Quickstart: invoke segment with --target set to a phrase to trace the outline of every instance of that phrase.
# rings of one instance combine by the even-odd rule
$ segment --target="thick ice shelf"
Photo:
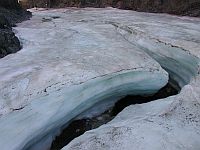
[[[175,149],[192,149],[196,150],[200,147],[199,142],[200,136],[199,105],[199,58],[200,20],[196,18],[180,17],[163,14],[150,14],[109,8],[105,9],[87,8],[85,9],[63,9],[43,11],[35,11],[31,20],[21,23],[15,29],[23,44],[23,49],[17,53],[8,56],[0,60],[0,145],[2,150],[39,149],[48,148],[54,136],[74,118],[99,102],[104,102],[114,97],[118,98],[128,94],[148,94],[156,92],[168,82],[168,74],[161,67],[167,69],[174,80],[176,80],[183,89],[179,95],[156,101],[148,104],[131,106],[120,113],[111,123],[89,132],[71,142],[65,149],[131,149],[135,147],[139,149]]]
[[[93,16],[97,21],[84,21],[84,17],[90,17],[86,13],[90,13],[90,10],[59,9],[61,10],[39,11],[34,13],[31,20],[21,23],[15,28],[16,32],[23,44],[23,49],[17,53],[6,57],[0,60],[0,111],[1,115],[0,120],[0,145],[2,150],[39,149],[47,149],[50,145],[52,140],[60,131],[65,126],[74,118],[91,107],[98,103],[107,101],[114,98],[118,99],[128,94],[152,94],[156,92],[168,82],[168,73],[162,69],[159,64],[144,52],[140,51],[141,49],[134,46],[126,40],[118,33],[114,27],[103,20],[99,20],[97,17]],[[107,11],[115,11],[115,9],[108,9]]]
[[[126,40],[143,51],[149,54],[153,58],[160,63],[161,66],[167,70],[172,78],[179,83],[182,88],[180,94],[145,104],[130,106],[124,110],[113,120],[109,123],[98,128],[87,132],[81,136],[73,140],[70,144],[63,148],[63,150],[95,150],[99,149],[120,150],[124,149],[129,150],[135,149],[156,150],[187,150],[189,149],[198,150],[200,146],[200,105],[199,68],[200,40],[200,19],[195,18],[181,17],[166,15],[138,13],[135,15],[129,11],[123,11],[123,13],[115,14],[119,16],[109,21],[116,29],[117,32]],[[125,13],[127,17],[122,17]]]
[[[31,147],[37,140],[37,142],[46,140],[46,134],[51,143],[52,138],[63,128],[63,126],[73,118],[80,114],[100,101],[103,101],[112,97],[118,97],[133,93],[136,94],[149,94],[154,93],[164,85],[165,85],[169,77],[160,73],[153,73],[142,71],[126,71],[119,73],[98,78],[76,86],[64,88],[59,92],[54,92],[47,96],[42,97],[32,101],[32,102],[19,112],[13,112],[0,118],[1,133],[1,137],[0,144],[2,149],[26,149]]]

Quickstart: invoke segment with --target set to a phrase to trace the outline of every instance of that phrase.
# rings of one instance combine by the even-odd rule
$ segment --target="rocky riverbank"
[[[21,48],[20,42],[18,38],[15,35],[12,29],[13,26],[17,23],[27,19],[30,18],[31,14],[31,13],[24,10],[23,10],[17,2],[16,0],[1,0],[0,3],[0,58],[1,58],[9,54],[14,53],[20,50]]]

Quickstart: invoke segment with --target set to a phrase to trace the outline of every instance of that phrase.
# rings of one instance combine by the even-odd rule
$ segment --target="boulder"
[[[21,48],[21,46],[18,38],[17,38],[12,30],[12,26],[15,26],[15,24],[24,20],[28,19],[31,15],[31,14],[22,9],[18,3],[18,1],[16,0],[3,0],[1,1],[0,2],[0,58],[4,57],[9,54],[14,53],[20,50]]]
[[[11,30],[0,30],[0,58],[1,58],[9,54],[14,53],[20,50],[21,48],[20,42],[19,40]]]

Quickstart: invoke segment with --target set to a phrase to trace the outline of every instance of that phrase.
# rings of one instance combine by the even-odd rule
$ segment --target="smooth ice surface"
[[[168,81],[168,73],[162,69],[160,65],[139,47],[126,40],[118,31],[115,25],[112,24],[112,20],[118,17],[126,16],[129,12],[110,8],[108,9],[64,9],[44,11],[35,11],[31,20],[19,24],[15,31],[23,44],[23,49],[17,53],[0,59],[0,144],[1,150],[42,149],[48,149],[55,135],[59,133],[62,128],[73,119],[93,106],[102,102],[108,101],[112,98],[117,98],[122,97],[128,94],[150,94],[154,93],[164,86]],[[130,12],[137,17],[138,13]]]

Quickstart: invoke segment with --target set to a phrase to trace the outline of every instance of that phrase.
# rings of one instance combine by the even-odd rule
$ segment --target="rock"
[[[0,15],[0,28],[3,29],[10,29],[11,25],[4,15]]]
[[[0,3],[0,7],[2,7],[8,9],[13,9],[18,10],[16,9],[20,10],[21,8],[17,0],[1,0]]]
[[[11,30],[0,30],[0,58],[1,58],[9,54],[14,53],[20,50],[21,48],[21,47],[20,43],[18,39],[15,35]]]
[[[0,58],[1,58],[9,54],[14,53],[20,50],[21,48],[20,42],[13,32],[11,27],[14,26],[15,26],[15,24],[29,18],[31,15],[31,14],[22,9],[18,3],[17,0],[2,0],[0,3]]]
[[[20,43],[18,39],[12,31],[11,24],[4,15],[0,15],[0,58],[1,58],[9,54],[14,53],[20,50],[21,48],[21,47]]]

